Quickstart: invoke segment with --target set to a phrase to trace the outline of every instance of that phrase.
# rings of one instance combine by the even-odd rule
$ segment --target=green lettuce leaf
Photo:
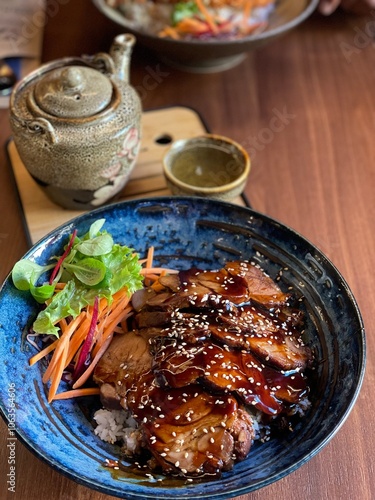
[[[138,289],[142,288],[143,284],[143,278],[140,273],[141,269],[137,255],[133,254],[133,251],[127,247],[118,244],[114,244],[111,254],[101,256],[100,258],[112,275],[111,279],[108,284],[108,289],[112,295],[122,288],[126,286],[130,294],[134,293]]]
[[[29,260],[21,260],[13,268],[12,275],[15,286],[21,290],[30,291],[37,302],[42,303],[51,298],[51,302],[38,315],[33,325],[34,333],[59,336],[59,328],[55,325],[63,318],[75,318],[88,305],[93,305],[96,297],[106,297],[110,303],[113,295],[122,288],[126,287],[130,295],[143,286],[143,278],[138,256],[133,249],[114,243],[111,235],[105,231],[101,231],[105,219],[99,219],[92,224],[88,232],[79,238],[77,235],[70,250],[61,263],[61,267],[57,276],[51,284],[44,282],[37,287],[36,283],[43,273],[54,268],[56,264],[41,266]],[[66,284],[64,288],[53,295],[56,283],[59,279]],[[57,256],[53,259],[58,261],[61,257]]]
[[[187,17],[192,17],[200,12],[197,5],[194,1],[189,1],[187,2],[180,2],[176,3],[173,9],[172,14],[172,23],[174,26]]]
[[[97,294],[95,290],[87,288],[78,284],[73,279],[66,284],[63,290],[54,295],[53,299],[47,307],[39,313],[33,325],[34,333],[43,334],[50,334],[59,337],[59,328],[55,326],[61,319],[71,316],[74,318],[78,316],[82,309],[88,305],[92,305]]]

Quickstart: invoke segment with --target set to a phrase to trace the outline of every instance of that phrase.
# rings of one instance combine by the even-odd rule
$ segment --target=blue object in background
[[[22,69],[22,59],[18,58],[5,58],[1,60],[0,66],[2,66],[0,76],[0,97],[8,97],[11,93],[14,86],[21,77]],[[4,68],[3,63],[6,63]],[[13,74],[10,72],[13,71]]]
[[[21,76],[22,63],[22,59],[18,57],[16,58],[3,58],[12,69],[16,75],[17,76],[17,80],[19,80]]]

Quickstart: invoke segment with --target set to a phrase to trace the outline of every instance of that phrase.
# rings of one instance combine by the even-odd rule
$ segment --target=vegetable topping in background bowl
[[[261,32],[267,27],[269,15],[274,8],[275,0],[195,0],[177,1],[169,0],[107,0],[107,4],[111,7],[117,8],[139,30],[162,37],[169,37],[173,39],[198,39],[208,41],[212,39],[234,39]]]
[[[274,40],[300,24],[311,15],[318,5],[318,0],[195,0],[178,1],[157,0],[92,0],[98,9],[107,17],[136,35],[137,41],[156,53],[162,61],[181,70],[202,73],[226,70],[238,64],[245,59],[248,52]]]

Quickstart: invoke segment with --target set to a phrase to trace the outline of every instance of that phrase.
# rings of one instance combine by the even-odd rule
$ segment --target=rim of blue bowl
[[[359,327],[357,334],[359,342],[358,346],[360,350],[355,389],[351,394],[350,400],[334,426],[316,446],[302,457],[292,463],[281,471],[276,472],[267,477],[256,482],[249,486],[242,486],[238,489],[225,490],[211,494],[207,491],[204,495],[213,500],[226,499],[252,492],[269,485],[285,477],[296,470],[316,456],[332,439],[342,427],[356,402],[361,389],[365,373],[366,363],[366,341],[364,324],[361,313],[356,300],[346,280],[334,264],[313,244],[298,232],[276,219],[250,208],[234,205],[228,202],[195,197],[168,197],[145,198],[115,203],[101,207],[76,217],[54,229],[38,241],[22,258],[26,258],[32,254],[47,241],[52,239],[56,234],[60,233],[70,227],[86,220],[95,218],[104,212],[110,211],[126,206],[142,204],[146,206],[155,204],[160,205],[192,204],[198,206],[209,204],[211,208],[220,207],[243,211],[250,215],[254,215],[271,224],[278,226],[319,253],[337,277],[355,311]],[[20,431],[16,430],[16,435],[20,442],[36,456],[52,468],[70,479],[91,489],[120,498],[135,500],[142,498],[147,498],[155,500],[164,500],[168,498],[173,498],[177,500],[202,498],[202,493],[195,494],[190,488],[183,495],[179,495],[178,490],[174,489],[169,497],[165,494],[166,489],[162,487],[162,493],[153,494],[154,488],[145,496],[144,492],[138,493],[119,492],[115,486],[111,487],[90,482],[87,478],[83,478],[53,459],[47,457],[43,450],[39,450],[35,443],[29,441]],[[0,413],[4,421],[8,423],[6,407],[4,401],[0,399]],[[10,273],[4,281],[0,289],[0,299],[3,289],[10,279]],[[201,484],[210,485],[209,481]]]

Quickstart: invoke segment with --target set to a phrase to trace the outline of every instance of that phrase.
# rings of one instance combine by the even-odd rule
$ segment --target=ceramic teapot
[[[10,122],[17,151],[28,172],[54,202],[68,209],[87,210],[105,203],[122,190],[135,164],[140,145],[141,103],[138,95],[129,83],[129,69],[131,53],[135,40],[132,34],[122,34],[115,38],[108,54],[104,53],[78,58],[63,58],[42,66],[19,82],[12,94],[10,102]]]

